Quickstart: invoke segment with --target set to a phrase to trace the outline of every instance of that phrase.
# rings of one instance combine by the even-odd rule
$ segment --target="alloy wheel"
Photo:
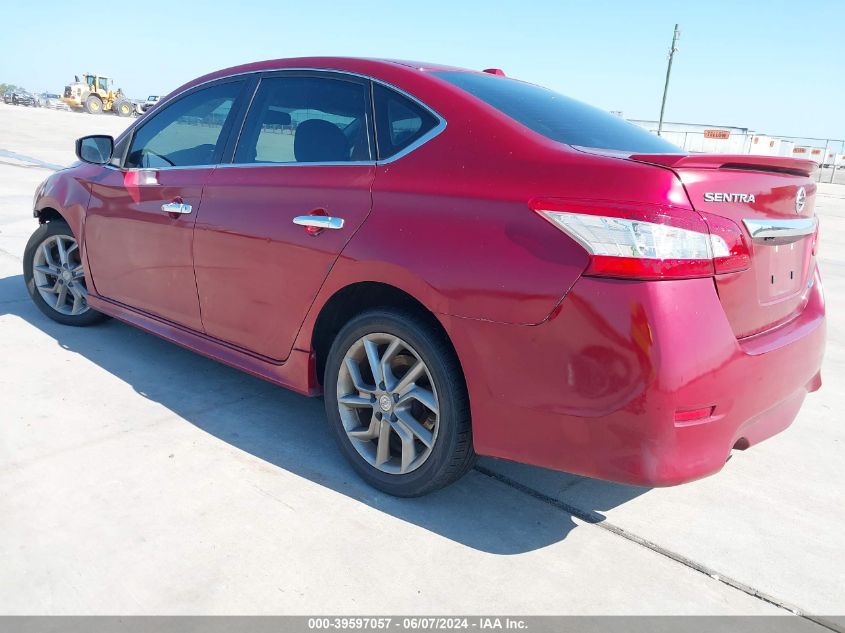
[[[87,287],[78,244],[74,238],[64,235],[53,235],[46,238],[35,250],[33,257],[33,278],[35,287],[46,304],[58,313],[73,316],[83,314],[89,310],[87,302]]]
[[[385,333],[373,333],[358,339],[347,351],[338,373],[337,399],[341,419],[348,438],[359,454],[373,467],[388,474],[406,474],[420,467],[429,457],[437,439],[440,416],[440,408],[436,390],[428,367],[413,347],[399,337]]]

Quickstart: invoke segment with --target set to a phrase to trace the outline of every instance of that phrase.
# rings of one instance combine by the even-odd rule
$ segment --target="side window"
[[[234,103],[244,83],[239,81],[218,84],[192,93],[161,109],[135,132],[124,166],[128,168],[139,167],[157,168],[211,165],[218,161],[225,139],[222,133],[230,122]]]
[[[374,99],[378,149],[379,159],[386,159],[396,154],[414,142],[435,127],[438,122],[437,118],[424,108],[413,101],[397,92],[379,84],[374,84]]]
[[[256,163],[342,162],[370,160],[371,156],[368,136],[366,87],[360,83],[327,77],[295,76],[291,77],[274,77],[262,79],[254,98],[235,153],[234,162],[242,164]]]

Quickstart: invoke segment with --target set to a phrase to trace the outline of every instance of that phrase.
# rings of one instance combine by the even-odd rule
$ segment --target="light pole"
[[[680,35],[679,25],[677,23],[674,29],[672,43],[670,49],[669,55],[661,107],[657,134],[660,136],[662,132],[663,119],[672,65],[674,55],[678,50],[677,45]]]

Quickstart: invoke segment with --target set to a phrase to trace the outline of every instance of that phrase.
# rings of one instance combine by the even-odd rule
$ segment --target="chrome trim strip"
[[[334,162],[298,162],[280,163],[266,162],[244,163],[227,163],[185,166],[175,166],[155,168],[146,167],[121,168],[111,165],[101,165],[109,169],[125,172],[138,171],[173,171],[193,169],[209,169],[230,168],[259,167],[298,167],[321,166],[372,166],[378,164],[382,164],[385,162],[378,163],[375,161],[336,161]]]
[[[744,219],[743,222],[753,241],[768,244],[782,244],[792,242],[815,232],[818,222],[817,217],[786,220],[772,220]]]
[[[202,169],[213,169],[220,166],[216,164],[205,164],[201,165],[179,166],[157,167],[140,167],[124,168],[108,164],[106,164],[102,167],[123,172],[144,171],[150,171],[154,172],[165,171],[173,171],[193,169],[197,170]]]
[[[265,162],[243,163],[222,163],[216,166],[216,168],[235,168],[258,167],[298,167],[321,166],[372,166],[377,164],[376,161],[328,161],[326,162],[287,162],[283,163]]]
[[[347,75],[378,83],[404,96],[430,112],[438,121],[438,125],[396,154],[384,160],[294,163],[222,163],[215,165],[176,166],[155,168],[156,171],[228,167],[253,167],[322,166],[359,165],[372,165],[389,164],[400,159],[436,137],[446,129],[447,122],[437,111],[413,95],[394,85],[371,76],[349,71],[327,68],[272,68],[267,69],[247,71],[219,77],[195,85],[171,96],[165,101],[159,101],[154,108],[159,110],[185,93],[219,81],[245,76],[288,71],[297,72],[321,72]],[[129,171],[152,168],[147,167],[131,168],[123,168],[108,164],[103,166],[123,171]],[[127,128],[126,132],[134,131],[143,121],[143,117],[137,119],[137,123]],[[256,91],[257,86],[247,107],[247,115]],[[123,138],[123,133],[116,138]]]
[[[377,164],[389,164],[398,160],[417,149],[437,136],[445,130],[447,125],[446,121],[430,108],[426,107],[439,121],[438,125],[433,128],[428,132],[402,150],[387,159],[375,162]]]

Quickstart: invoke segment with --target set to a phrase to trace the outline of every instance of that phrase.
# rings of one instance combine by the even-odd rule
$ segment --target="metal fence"
[[[820,164],[817,180],[823,182],[845,184],[845,139],[836,139],[805,137],[791,137],[785,136],[775,138],[784,142],[795,144],[792,156],[798,158],[808,158]]]

